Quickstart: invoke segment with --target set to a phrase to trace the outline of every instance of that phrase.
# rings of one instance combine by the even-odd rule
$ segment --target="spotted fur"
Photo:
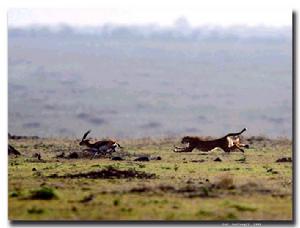
[[[249,146],[240,142],[240,137],[239,137],[245,130],[246,132],[246,128],[244,128],[241,132],[235,133],[230,133],[221,138],[220,138],[213,140],[203,140],[198,137],[187,136],[183,137],[181,143],[183,144],[187,144],[187,146],[183,148],[175,147],[174,152],[191,152],[195,149],[197,149],[205,152],[210,151],[216,148],[221,148],[224,152],[229,152],[233,151],[237,149],[241,151],[241,152],[245,152],[244,151],[241,147],[249,148]]]

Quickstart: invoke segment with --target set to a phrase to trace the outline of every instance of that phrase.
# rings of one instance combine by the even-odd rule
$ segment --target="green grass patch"
[[[213,216],[215,214],[213,212],[204,210],[202,209],[200,209],[200,210],[196,212],[196,216],[203,217]]]
[[[257,210],[257,208],[245,205],[238,204],[234,204],[230,206],[230,207],[234,208],[239,211],[243,212],[245,211],[249,211],[253,212]]]
[[[26,211],[30,214],[40,214],[44,213],[44,210],[40,208],[33,207],[29,209]]]

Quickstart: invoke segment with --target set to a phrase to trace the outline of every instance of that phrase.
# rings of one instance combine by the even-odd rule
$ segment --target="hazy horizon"
[[[174,14],[177,18],[168,17],[169,24],[154,24],[135,19],[139,24],[126,23],[122,24],[108,23],[93,25],[75,26],[66,23],[58,26],[53,24],[18,27],[8,26],[8,68],[9,130],[10,134],[25,135],[79,137],[88,129],[92,129],[94,137],[108,137],[129,138],[178,136],[186,134],[220,136],[228,132],[238,131],[244,127],[248,128],[247,135],[264,135],[270,137],[292,137],[292,25],[278,26],[268,26],[255,23],[242,26],[233,25],[227,26],[208,26],[204,24],[195,24],[191,16]],[[292,18],[291,14],[284,14],[286,18]],[[111,10],[105,17],[110,18]],[[36,21],[44,21],[37,16]]]

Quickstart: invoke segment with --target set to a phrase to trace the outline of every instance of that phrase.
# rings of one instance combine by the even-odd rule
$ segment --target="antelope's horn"
[[[83,141],[91,131],[92,130],[88,130],[83,136],[82,140],[80,141]]]

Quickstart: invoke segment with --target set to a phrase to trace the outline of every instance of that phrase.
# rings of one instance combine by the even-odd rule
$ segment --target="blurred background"
[[[22,135],[36,135],[44,137],[80,137],[87,129],[92,129],[92,136],[97,137],[135,138],[144,137],[161,137],[191,135],[202,135],[221,136],[229,132],[236,132],[247,126],[247,135],[262,135],[270,137],[292,137],[292,13],[264,12],[202,12],[196,9],[176,8],[166,10],[148,7],[135,10],[115,6],[101,9],[9,9],[8,16],[8,128],[11,134]]]

